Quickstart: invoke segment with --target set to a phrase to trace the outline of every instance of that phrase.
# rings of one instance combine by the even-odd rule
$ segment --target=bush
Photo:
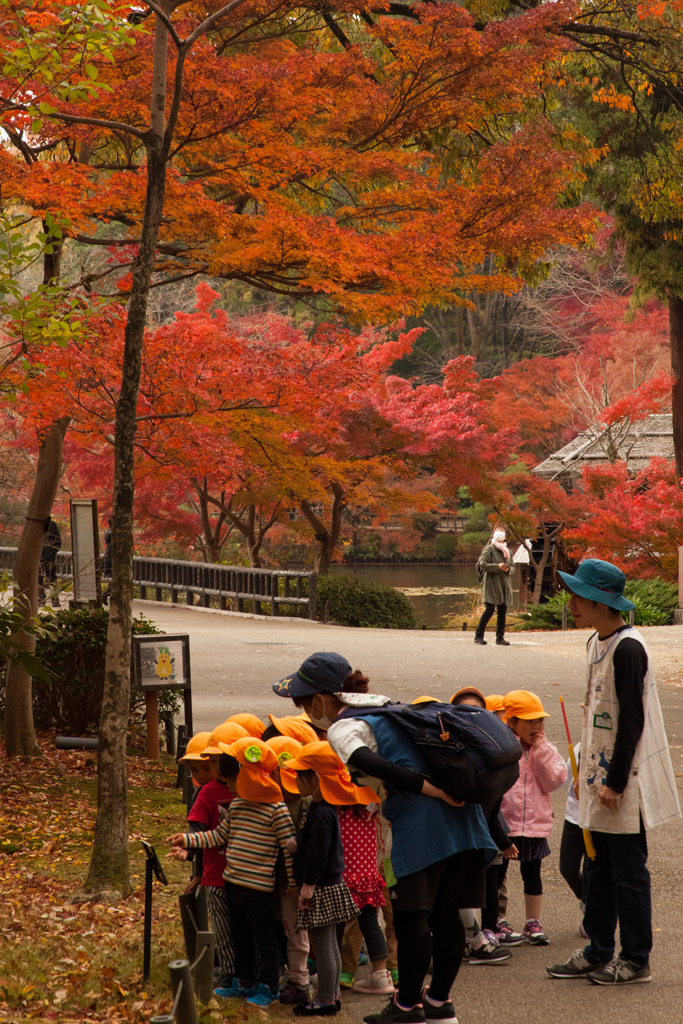
[[[659,578],[640,579],[627,582],[625,589],[625,596],[636,604],[636,625],[663,625],[672,623],[674,610],[678,605],[678,587]]]
[[[434,542],[434,549],[436,558],[440,561],[451,561],[453,558],[458,548],[457,538],[451,535],[444,534],[437,536]]]
[[[49,682],[33,677],[33,703],[34,721],[38,727],[46,728],[56,724],[59,731],[79,736],[97,730],[100,718],[104,683],[105,652],[109,612],[104,609],[61,610],[51,619],[52,637],[39,639],[35,653],[50,673]],[[180,708],[180,698],[175,690],[161,690],[159,694],[159,712],[171,710],[175,713]],[[133,620],[133,634],[155,634],[163,632],[142,616]],[[132,714],[144,705],[145,694],[131,689],[130,709]]]
[[[538,605],[529,606],[527,612],[518,628],[522,630],[557,630],[562,628],[562,609],[568,602],[571,595],[564,591],[555,595],[547,601]],[[568,611],[568,628],[576,628],[572,615]]]
[[[417,628],[412,607],[405,595],[391,587],[379,585],[355,577],[325,575],[317,579],[318,619],[324,619],[326,606],[329,601],[329,618],[344,626],[407,629]]]

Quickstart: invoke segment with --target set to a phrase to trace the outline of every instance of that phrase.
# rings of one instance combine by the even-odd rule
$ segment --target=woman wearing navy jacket
[[[314,727],[327,730],[328,741],[339,757],[377,791],[382,801],[382,814],[392,825],[391,865],[397,881],[391,896],[398,947],[399,990],[381,1013],[365,1016],[365,1024],[423,1024],[427,1022],[454,1024],[456,1017],[449,993],[460,967],[465,947],[465,932],[458,913],[460,908],[485,905],[485,865],[496,853],[481,807],[474,804],[460,805],[426,778],[430,769],[416,746],[387,715],[371,713],[389,702],[389,698],[366,693],[368,678],[353,672],[348,661],[337,653],[320,653],[310,656],[293,675],[274,684],[275,694],[291,698],[308,713]],[[432,957],[433,969],[431,984],[425,989],[425,980]],[[363,712],[354,718],[352,708]]]

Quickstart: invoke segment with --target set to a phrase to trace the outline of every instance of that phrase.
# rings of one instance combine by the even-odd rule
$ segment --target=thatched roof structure
[[[654,414],[641,421],[620,423],[608,428],[592,428],[579,434],[576,438],[534,468],[532,472],[547,479],[555,479],[571,491],[585,466],[620,460],[626,461],[629,469],[635,472],[645,467],[653,457],[674,459],[672,414]]]

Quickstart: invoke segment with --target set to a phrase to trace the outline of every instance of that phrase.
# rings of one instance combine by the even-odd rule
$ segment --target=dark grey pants
[[[474,636],[479,639],[484,639],[485,629],[495,610],[497,611],[496,634],[496,640],[504,639],[507,606],[505,604],[495,605],[491,603],[485,603],[484,607],[485,609],[480,619]]]

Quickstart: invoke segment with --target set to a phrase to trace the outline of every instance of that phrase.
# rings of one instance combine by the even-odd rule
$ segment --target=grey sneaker
[[[549,975],[554,978],[565,979],[586,977],[591,972],[595,972],[599,971],[605,967],[606,963],[596,963],[588,960],[585,956],[583,950],[577,950],[567,962],[546,968]]]
[[[499,964],[511,959],[512,955],[509,951],[497,945],[487,941],[478,948],[470,948],[469,954],[467,961],[470,965],[487,964]]]
[[[595,969],[586,975],[591,984],[602,985],[610,985],[636,983],[646,983],[652,980],[649,964],[639,966],[632,962],[615,956],[605,967]]]

